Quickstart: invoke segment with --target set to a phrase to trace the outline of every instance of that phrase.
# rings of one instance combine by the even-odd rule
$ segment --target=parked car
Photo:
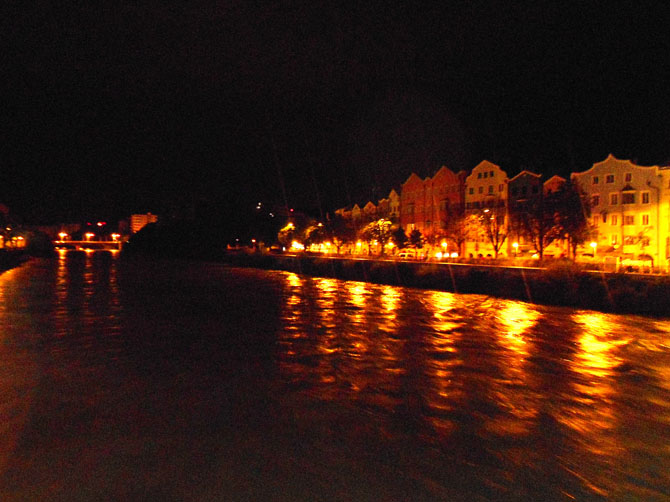
[[[397,257],[401,259],[416,259],[417,257],[417,250],[412,248],[404,248],[406,249],[402,249],[398,252]]]

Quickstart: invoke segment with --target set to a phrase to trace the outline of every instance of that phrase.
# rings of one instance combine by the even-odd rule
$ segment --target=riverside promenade
[[[237,252],[226,255],[226,262],[233,266],[283,270],[305,275],[336,278],[340,279],[437,290],[459,293],[485,295],[526,301],[532,303],[591,309],[605,312],[630,313],[670,318],[670,277],[663,275],[610,273],[599,271],[587,271],[570,262],[557,262],[545,268],[529,267],[498,266],[493,263],[482,264],[405,261],[390,259],[365,259],[286,254],[282,255]]]

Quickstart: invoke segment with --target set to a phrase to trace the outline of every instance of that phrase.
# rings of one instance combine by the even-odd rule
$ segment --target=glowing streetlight
[[[117,241],[119,239],[120,235],[121,234],[116,233],[112,233],[111,236],[111,237],[113,241]]]
[[[514,251],[515,257],[516,257],[518,253],[518,249],[519,245],[518,242],[514,242],[512,245],[514,249]]]
[[[86,232],[88,233],[85,233],[85,240],[89,241],[93,238],[95,234],[90,232]]]
[[[597,248],[597,242],[593,241],[590,244],[590,246],[593,250],[593,255],[595,259]]]
[[[57,235],[59,236],[61,241],[64,241],[65,239],[68,235],[66,232],[61,232]]]

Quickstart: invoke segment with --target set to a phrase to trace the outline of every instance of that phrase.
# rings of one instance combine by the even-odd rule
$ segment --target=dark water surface
[[[124,261],[110,254],[68,252],[53,260],[35,260],[0,276],[0,500],[670,500],[670,321],[532,305],[514,301],[298,276],[290,273],[228,268],[222,265],[181,262]]]

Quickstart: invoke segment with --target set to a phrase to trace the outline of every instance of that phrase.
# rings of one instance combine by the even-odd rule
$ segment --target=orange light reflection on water
[[[540,312],[532,305],[517,301],[510,301],[502,300],[496,310],[495,320],[498,327],[498,338],[501,349],[500,356],[500,365],[501,377],[492,389],[492,395],[499,405],[506,413],[493,418],[486,426],[488,430],[500,435],[520,435],[526,433],[531,428],[538,414],[538,400],[536,394],[532,389],[527,359],[531,352],[529,339],[529,333],[538,322],[541,317]]]
[[[621,359],[617,354],[618,347],[629,342],[618,331],[618,325],[609,315],[596,312],[574,313],[573,318],[580,330],[577,340],[577,350],[570,362],[570,367],[576,376],[573,383],[575,390],[574,405],[565,410],[559,419],[562,423],[580,434],[582,448],[592,454],[607,456],[616,456],[620,451],[615,432],[617,422],[614,406],[616,394],[614,369],[621,363]]]

